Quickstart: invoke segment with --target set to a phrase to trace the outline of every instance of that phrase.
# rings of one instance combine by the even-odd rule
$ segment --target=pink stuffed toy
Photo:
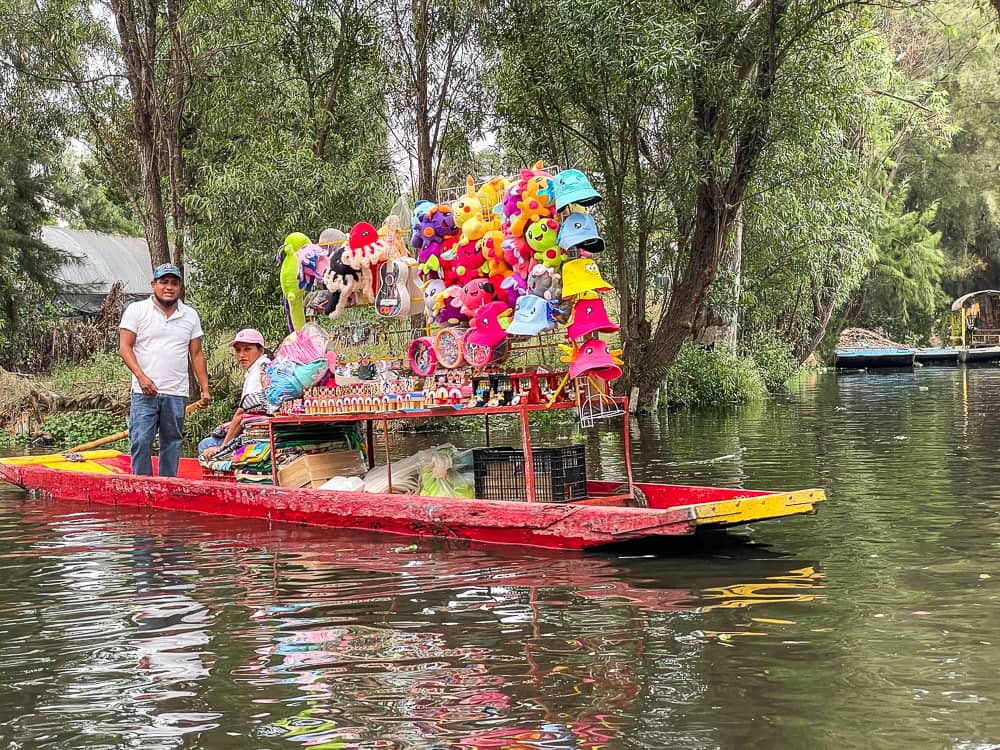
[[[474,279],[463,286],[459,296],[461,307],[461,312],[471,318],[478,308],[496,299],[495,288],[492,283],[484,279]]]
[[[451,256],[445,255],[444,257],[451,262],[454,273],[454,283],[463,285],[474,279],[482,277],[488,273],[488,267],[481,252],[477,247],[477,242],[458,243]]]

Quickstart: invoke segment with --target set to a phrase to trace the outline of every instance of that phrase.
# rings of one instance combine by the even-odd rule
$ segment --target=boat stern
[[[703,502],[688,507],[695,525],[699,527],[726,527],[797,515],[811,515],[816,513],[818,504],[827,499],[824,490],[814,488],[796,491],[727,499],[713,502]]]

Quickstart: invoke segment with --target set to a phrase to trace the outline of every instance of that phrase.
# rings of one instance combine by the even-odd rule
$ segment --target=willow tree
[[[780,147],[788,126],[816,114],[816,99],[830,89],[822,75],[802,75],[817,62],[825,72],[843,64],[814,50],[838,50],[872,26],[861,2],[762,0],[746,3],[633,2],[624,6],[604,0],[581,4],[564,0],[542,3],[526,0],[509,9],[512,25],[502,38],[504,52],[498,77],[504,93],[502,114],[509,127],[503,143],[530,145],[557,163],[577,165],[599,172],[605,199],[602,209],[620,297],[626,368],[623,387],[638,387],[641,402],[649,403],[682,344],[688,339],[713,281],[749,189],[769,151]],[[537,38],[558,40],[538,55]]]
[[[226,51],[212,57],[205,81],[190,101],[197,114],[197,129],[188,157],[193,179],[186,203],[190,216],[190,254],[198,269],[195,299],[208,326],[233,330],[251,323],[273,336],[286,332],[275,255],[287,234],[300,230],[315,240],[326,226],[345,229],[362,219],[377,225],[388,213],[396,196],[386,127],[382,115],[385,75],[380,61],[377,4],[372,0],[331,0],[306,4],[293,0],[259,4],[231,2],[200,16],[197,31],[210,47]]]
[[[380,53],[386,72],[385,86],[386,118],[397,151],[406,158],[413,176],[416,196],[434,200],[440,187],[464,183],[464,174],[474,169],[474,143],[482,136],[485,113],[490,105],[483,82],[485,59],[481,48],[477,46],[477,30],[494,26],[481,12],[482,7],[459,0],[386,0],[379,13],[383,25]],[[449,163],[463,174],[460,183],[452,182],[456,176],[447,172]]]

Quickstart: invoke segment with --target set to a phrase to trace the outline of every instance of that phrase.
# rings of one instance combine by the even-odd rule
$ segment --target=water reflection
[[[744,408],[672,414],[632,424],[632,451],[637,478],[660,481],[770,488],[824,486],[831,497],[818,516],[761,524],[740,533],[592,556],[475,547],[165,513],[152,513],[0,495],[0,574],[6,582],[0,626],[0,746],[29,748],[331,748],[992,747],[1000,743],[996,687],[1000,561],[1000,489],[994,478],[1000,446],[992,417],[1000,408],[1000,370],[927,370],[889,375],[809,376],[784,397]],[[624,465],[614,431],[603,427],[586,435],[588,462],[603,479],[619,479]],[[481,436],[467,431],[446,438],[474,446]],[[442,435],[415,438],[430,445]]]
[[[3,559],[20,572],[19,597],[46,602],[41,611],[8,615],[8,627],[21,633],[0,645],[0,680],[21,690],[26,686],[11,668],[42,670],[59,679],[38,684],[32,706],[8,704],[2,718],[21,735],[50,738],[34,746],[97,747],[116,738],[144,748],[179,747],[191,736],[214,737],[240,726],[259,742],[324,747],[602,747],[627,728],[648,676],[648,629],[672,616],[697,617],[714,609],[811,602],[822,595],[822,577],[800,561],[771,558],[746,546],[744,560],[676,558],[666,571],[657,559],[524,554],[519,550],[492,550],[262,525],[102,508],[81,512],[79,505],[29,502],[7,497],[0,504],[5,548],[14,528],[30,530]],[[37,652],[24,649],[27,641],[46,642]],[[684,624],[701,641],[712,638]]]

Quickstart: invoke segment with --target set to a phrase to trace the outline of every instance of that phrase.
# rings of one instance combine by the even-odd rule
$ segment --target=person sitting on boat
[[[237,363],[245,370],[244,381],[238,406],[224,433],[221,426],[209,436],[200,441],[198,448],[199,456],[208,459],[242,432],[245,416],[252,414],[266,414],[266,401],[264,392],[263,377],[265,369],[270,361],[264,350],[264,337],[257,329],[248,328],[240,331],[227,345],[233,349]]]

